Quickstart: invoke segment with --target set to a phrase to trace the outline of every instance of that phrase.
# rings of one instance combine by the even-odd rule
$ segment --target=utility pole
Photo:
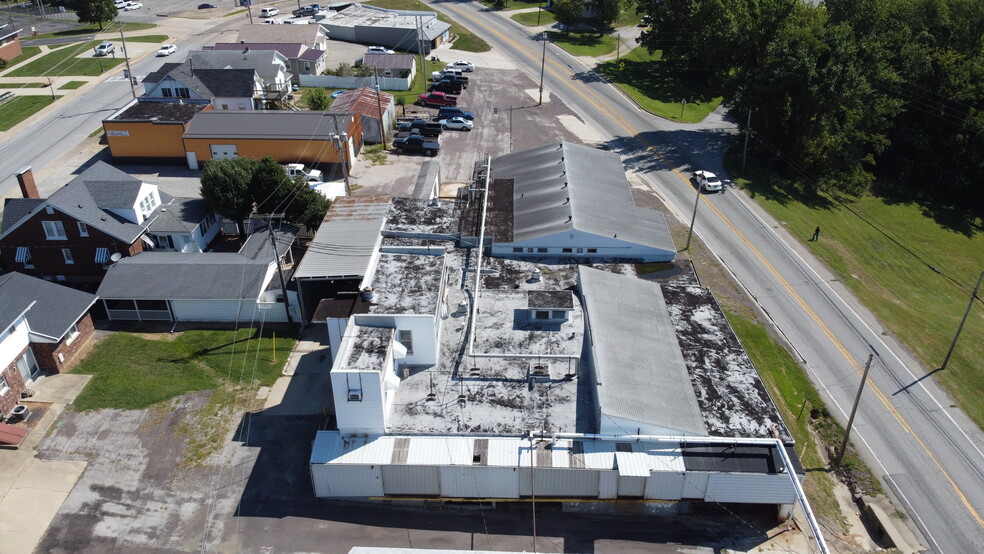
[[[123,22],[119,22],[119,28],[125,61],[127,78],[129,82],[133,98],[136,99],[136,96],[134,83],[136,79],[131,70],[123,31]]]
[[[689,250],[692,235],[696,217],[697,213],[697,209],[699,204],[703,187],[702,183],[698,181],[697,194],[696,198],[691,222],[690,227],[688,233],[687,242],[684,250]]]
[[[968,305],[951,345],[940,369],[945,369],[955,348],[958,339],[960,335],[978,292],[984,279],[984,272],[982,272],[975,288],[971,295]]]
[[[537,21],[536,25],[539,26],[540,24],[541,19],[542,9],[543,0],[540,0],[540,2],[538,8],[537,17]]]
[[[277,248],[277,243],[275,235],[273,232],[272,217],[283,218],[283,214],[272,215],[271,213],[267,218],[269,237],[274,251],[282,292],[284,299],[285,312],[287,317],[288,323],[293,323],[293,319],[290,312],[288,295],[280,257]]]
[[[856,412],[867,378],[873,359],[873,354],[869,354],[869,357],[866,363],[862,377],[851,412],[840,451],[834,463],[834,467],[838,467],[846,451],[852,427]]]
[[[332,140],[336,147],[339,159],[342,169],[345,186],[346,195],[350,197],[351,193],[349,175],[347,165],[347,136],[336,134],[332,136]],[[346,138],[344,148],[342,138]]]
[[[381,90],[378,79],[378,68],[374,66],[373,69],[375,80],[375,87],[377,99],[377,106],[379,118],[381,140],[382,142],[383,150],[387,150],[385,122],[381,105]]]
[[[421,70],[425,84],[429,77],[427,73],[426,59],[424,54],[424,50],[422,44],[422,37],[423,33],[421,20],[421,16],[415,16],[417,31],[417,48],[419,53]]]
[[[680,118],[683,119],[684,115],[685,106],[687,102],[686,103],[686,98],[683,98],[682,101],[681,110],[681,114]]]
[[[744,144],[743,155],[742,171],[745,171],[746,165],[748,144],[749,140],[750,130],[750,123],[752,111],[753,110],[749,109],[747,119]]]
[[[616,36],[617,50],[617,54],[616,60],[617,62],[620,58],[620,48],[621,44],[620,39],[620,33],[617,33]]]
[[[546,32],[542,32],[542,38],[543,44],[541,62],[541,68],[539,88],[539,97],[538,106],[542,106],[543,91],[543,87],[545,64],[545,57],[547,41],[547,36]]]

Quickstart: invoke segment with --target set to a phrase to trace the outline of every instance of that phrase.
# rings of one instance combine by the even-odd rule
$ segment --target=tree
[[[0,58],[0,70],[2,70],[6,68],[9,62],[6,59]]]
[[[505,0],[492,0],[492,7],[497,10],[502,10],[506,7],[507,1]]]
[[[202,168],[200,194],[204,198],[211,208],[226,218],[236,222],[239,233],[241,239],[245,240],[246,236],[243,220],[252,213],[254,206],[253,196],[250,190],[250,185],[254,170],[258,164],[257,160],[249,158],[237,158],[214,160],[209,162]]]
[[[584,5],[582,0],[555,0],[553,3],[553,13],[555,18],[563,27],[564,32],[568,32],[570,26],[580,23],[582,18]]]
[[[593,15],[592,19],[599,33],[603,33],[612,27],[614,23],[619,17],[623,8],[624,0],[592,0],[591,5]]]
[[[322,111],[327,110],[332,102],[331,99],[324,89],[320,88],[314,88],[304,93],[304,98],[308,106],[311,110]]]
[[[118,11],[113,0],[80,0],[76,8],[76,14],[80,23],[98,23],[101,31],[103,28],[103,22],[111,21],[118,15]]]

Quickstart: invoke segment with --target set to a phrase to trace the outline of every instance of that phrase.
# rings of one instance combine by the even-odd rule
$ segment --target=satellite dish
[[[110,256],[110,260],[114,263],[118,262],[122,257],[123,256],[119,253],[114,253]]]

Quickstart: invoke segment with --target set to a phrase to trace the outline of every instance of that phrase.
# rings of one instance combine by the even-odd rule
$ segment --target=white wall
[[[14,325],[3,334],[0,339],[0,368],[6,368],[17,359],[29,343],[29,328],[25,316],[21,315],[15,322]]]
[[[330,374],[333,398],[338,428],[342,434],[385,434],[385,420],[386,404],[381,371],[362,371],[333,369]],[[348,394],[350,386],[354,388],[361,386],[362,401],[349,401]]]
[[[286,322],[287,320],[283,304],[279,303],[262,313],[255,300],[244,300],[241,305],[239,301],[234,299],[222,300],[196,300],[171,300],[172,310],[176,321],[236,322],[235,321],[248,322],[264,320],[268,322]],[[297,305],[295,300],[293,305]]]
[[[320,498],[329,497],[378,497],[384,495],[381,471],[381,466],[373,465],[311,464],[311,473],[315,496]]]
[[[356,324],[362,325],[395,328],[394,341],[398,341],[400,330],[411,330],[413,343],[413,352],[401,361],[409,365],[432,365],[437,363],[437,357],[439,346],[437,342],[437,324],[434,316],[430,315],[359,314],[354,316]]]
[[[143,182],[136,196],[134,205],[129,209],[111,209],[107,208],[107,210],[133,223],[140,224],[144,222],[148,215],[152,213],[160,206],[161,202],[157,185]],[[140,203],[147,195],[151,195],[154,200],[152,207],[146,212],[140,209]]]
[[[216,97],[212,99],[211,103],[214,110],[243,111],[249,111],[254,110],[253,98],[241,97]],[[223,105],[228,106],[226,109]]]
[[[298,79],[301,86],[341,89],[354,89],[364,87],[374,87],[376,82],[375,77],[345,77],[325,75],[299,75]],[[381,77],[378,79],[381,90],[386,91],[405,91],[410,90],[410,78]]]
[[[649,261],[671,261],[675,256],[675,252],[647,247],[616,238],[602,236],[575,230],[538,238],[534,240],[519,241],[510,243],[493,242],[491,252],[494,257],[527,257],[558,256],[584,258],[604,258],[623,257],[640,258]],[[514,248],[523,248],[525,252],[519,253],[513,252]],[[537,252],[537,248],[547,248],[547,253]],[[564,253],[563,248],[571,248],[574,252]],[[597,253],[588,253],[588,248],[597,249]],[[580,248],[581,252],[576,251]]]
[[[613,416],[604,412],[603,405],[600,417],[600,425],[599,434],[613,434],[618,435],[631,434],[654,435],[669,435],[682,436],[686,435],[697,436],[696,434],[666,427],[659,426],[619,417]]]

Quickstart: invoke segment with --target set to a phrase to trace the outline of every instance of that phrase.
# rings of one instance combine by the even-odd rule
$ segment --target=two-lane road
[[[982,433],[956,408],[930,378],[914,383],[927,372],[897,344],[886,337],[875,319],[805,250],[742,193],[733,191],[702,197],[696,232],[754,297],[793,346],[841,420],[846,421],[866,358],[873,353],[875,360],[856,420],[853,439],[875,472],[895,494],[934,550],[955,553],[984,552],[984,461]],[[725,130],[671,123],[641,112],[635,105],[579,61],[551,44],[547,46],[544,85],[604,136],[611,138],[627,164],[638,168],[673,211],[689,215],[696,193],[680,167],[719,169],[723,152],[731,138]],[[540,77],[541,45],[525,29],[473,2],[431,2],[473,30],[528,72],[535,81]]]

